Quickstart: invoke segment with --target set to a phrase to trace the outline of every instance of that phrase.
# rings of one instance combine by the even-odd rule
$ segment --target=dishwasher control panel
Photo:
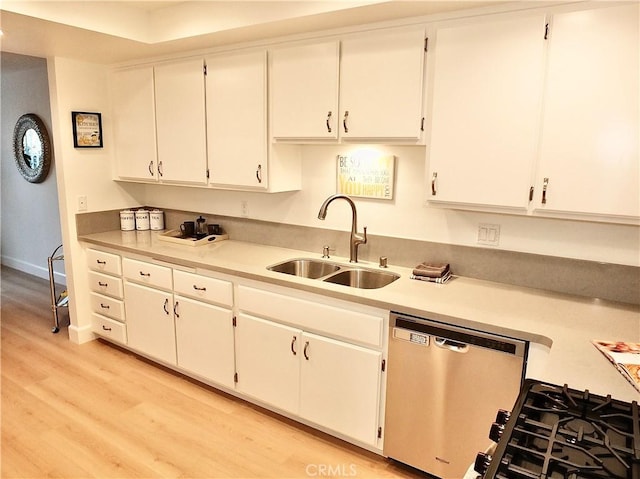
[[[394,339],[404,340],[418,345],[429,346],[430,340],[430,336],[426,334],[405,329],[394,327],[393,330],[393,335]]]

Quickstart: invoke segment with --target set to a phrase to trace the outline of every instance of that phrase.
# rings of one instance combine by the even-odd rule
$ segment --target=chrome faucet
[[[318,219],[324,220],[326,217],[328,205],[333,201],[341,198],[348,202],[352,210],[352,221],[350,239],[350,262],[357,263],[358,249],[359,244],[367,244],[367,227],[364,227],[364,231],[362,235],[357,233],[357,213],[355,203],[348,196],[341,194],[336,194],[327,198],[322,204],[318,214]]]

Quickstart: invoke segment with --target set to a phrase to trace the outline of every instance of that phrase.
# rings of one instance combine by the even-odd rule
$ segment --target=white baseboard
[[[43,279],[49,280],[48,265],[44,266],[9,257],[2,255],[1,260],[2,264],[9,267]],[[60,272],[54,271],[54,279],[57,284],[66,284],[66,274]]]

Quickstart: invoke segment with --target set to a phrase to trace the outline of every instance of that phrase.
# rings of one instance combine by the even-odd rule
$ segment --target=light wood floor
[[[303,478],[307,477],[422,478],[426,475],[330,437],[156,366],[130,353],[100,341],[77,345],[69,342],[66,326],[57,334],[51,334],[52,320],[47,281],[3,267],[1,282],[1,478],[154,478],[158,477],[215,478]]]

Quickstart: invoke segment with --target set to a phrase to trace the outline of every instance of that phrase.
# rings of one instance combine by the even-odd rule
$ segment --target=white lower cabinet
[[[311,421],[367,444],[376,444],[377,434],[381,373],[382,353],[380,352],[309,333],[304,333],[302,337],[301,373],[300,378],[300,416]]]
[[[128,344],[131,348],[160,361],[172,365],[176,365],[176,342],[173,311],[173,294],[168,292],[133,283],[127,281],[124,286],[125,292],[125,305],[127,321]]]
[[[237,317],[236,336],[236,356],[237,390],[246,395],[345,437],[367,445],[377,446],[379,438],[381,389],[383,357],[381,340],[380,333],[384,313],[376,314],[342,308],[305,298],[296,297],[241,285],[238,289],[237,305],[241,312]],[[343,338],[357,338],[356,329],[361,330],[364,340],[352,339],[359,344],[323,335],[333,335]]]
[[[236,335],[236,353],[237,391],[287,412],[298,415],[299,409],[299,382],[302,330],[244,314],[239,314],[237,318]]]
[[[181,368],[198,376],[230,388],[234,387],[234,359],[233,316],[231,310],[176,295],[174,305],[176,345],[177,351],[177,365]]]

